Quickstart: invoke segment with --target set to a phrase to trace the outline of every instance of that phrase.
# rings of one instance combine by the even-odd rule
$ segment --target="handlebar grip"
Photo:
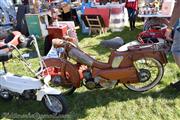
[[[0,51],[1,49],[10,48],[7,44],[2,45],[4,46],[0,46]]]
[[[20,42],[20,47],[24,48],[29,47],[30,47],[33,40],[34,40],[34,36],[30,36],[28,37],[24,37],[23,40],[20,40],[21,44]]]

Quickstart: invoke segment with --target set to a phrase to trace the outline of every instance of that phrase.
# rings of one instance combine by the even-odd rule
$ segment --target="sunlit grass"
[[[88,90],[84,87],[78,88],[74,94],[70,96],[66,97],[69,107],[69,113],[63,119],[70,119],[74,120],[78,119],[93,120],[111,120],[115,119],[120,120],[176,120],[180,119],[180,94],[169,86],[170,83],[179,79],[177,74],[179,73],[179,69],[174,62],[170,53],[168,56],[169,63],[165,67],[165,73],[160,83],[153,89],[143,93],[134,92],[127,89],[121,84],[113,89],[108,89],[94,90],[92,91]],[[102,47],[98,44],[103,40],[106,40],[118,36],[123,38],[125,42],[128,42],[136,39],[136,35],[142,30],[142,23],[139,23],[135,31],[129,31],[129,27],[125,27],[123,31],[119,32],[111,33],[110,31],[103,35],[92,36],[84,35],[78,32],[79,43],[80,47],[84,51],[89,54],[96,57],[96,59],[105,62],[107,62],[110,50]],[[26,101],[14,100],[11,102],[5,102],[0,99],[0,118],[5,119],[14,119],[10,116],[13,112],[13,114],[28,115],[33,119],[33,115],[39,112],[38,117],[43,119],[43,114],[48,114],[48,113],[42,104],[38,102],[32,101]],[[14,63],[11,59],[8,63],[8,69],[13,72],[17,72],[21,74],[29,75],[29,73],[24,70],[21,65],[17,60]],[[37,59],[31,59],[32,65],[34,69],[38,68],[38,63]],[[41,43],[41,50],[43,48]],[[10,114],[9,117],[6,113]],[[2,116],[5,114],[7,116]]]

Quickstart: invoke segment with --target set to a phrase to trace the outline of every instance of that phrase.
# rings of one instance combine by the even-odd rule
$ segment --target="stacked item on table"
[[[122,31],[125,25],[127,20],[126,18],[128,18],[128,17],[125,10],[124,5],[125,4],[117,4],[117,5],[112,7],[111,9],[110,16],[110,26],[109,26],[112,32],[121,31]]]
[[[174,7],[174,4],[175,0],[164,0],[163,2],[160,0],[154,0],[153,2],[147,3],[146,2],[142,5],[138,5],[140,6],[139,9],[139,14],[142,15],[157,15],[161,14],[164,15],[171,15]]]
[[[139,6],[139,14],[144,15],[158,14],[161,6],[163,4],[159,1],[161,0],[155,0],[151,2],[144,2],[143,6],[142,4],[140,8]]]

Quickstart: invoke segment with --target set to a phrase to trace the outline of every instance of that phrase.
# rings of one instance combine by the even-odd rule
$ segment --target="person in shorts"
[[[180,12],[179,14],[180,8],[180,0],[176,0],[172,15],[170,19],[170,21],[167,29],[165,35],[168,40],[173,40],[173,42],[171,50],[175,61],[178,66],[180,67]],[[171,83],[171,86],[179,90],[180,90],[180,80],[174,83]],[[174,31],[174,35],[173,38],[171,37],[172,33],[172,29]]]

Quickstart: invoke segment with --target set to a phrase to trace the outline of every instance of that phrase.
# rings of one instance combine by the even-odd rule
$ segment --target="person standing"
[[[13,4],[13,1],[11,0],[0,0],[0,4],[1,12],[2,12],[4,13],[0,13],[4,18],[4,20],[5,20],[3,24],[11,24],[12,21],[11,22],[10,15],[13,19],[14,20],[16,20],[16,15],[15,8]]]
[[[172,14],[168,27],[166,31],[165,35],[168,40],[173,40],[172,48],[171,49],[175,62],[178,66],[179,68],[180,66],[180,13],[179,15],[180,7],[180,0],[176,0],[174,8]],[[171,86],[179,90],[180,92],[180,80],[175,83],[171,83]],[[172,29],[173,31],[174,29],[174,35],[172,39],[171,37]]]
[[[132,32],[135,28],[135,24],[137,15],[138,5],[138,0],[126,0],[125,5],[126,9],[127,7],[128,15],[129,19],[130,29]]]
[[[22,0],[22,3],[25,5],[29,5],[29,0]]]

